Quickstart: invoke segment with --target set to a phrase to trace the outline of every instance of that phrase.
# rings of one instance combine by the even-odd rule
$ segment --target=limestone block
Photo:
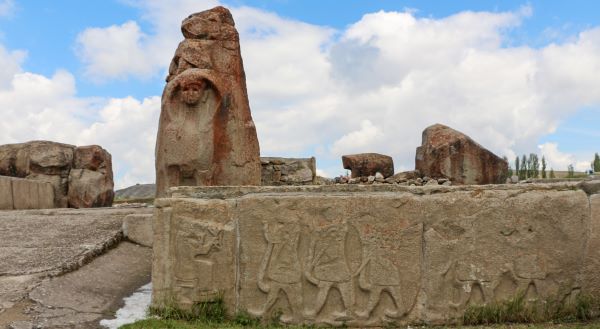
[[[131,241],[144,246],[152,247],[153,243],[154,236],[153,229],[153,222],[154,214],[133,214],[125,217],[123,223],[123,235]]]
[[[394,175],[394,168],[393,159],[389,156],[376,153],[361,153],[363,154],[342,155],[343,168],[351,170],[351,178],[375,176],[377,172],[381,173],[386,178]]]
[[[9,210],[14,209],[13,204],[12,180],[12,179],[5,176],[0,176],[0,210]]]
[[[299,185],[316,184],[316,160],[314,157],[308,158],[291,158],[269,157],[261,157],[261,165],[262,169],[261,174],[261,182],[263,186],[268,185]]]
[[[597,296],[600,295],[600,213],[600,194],[590,195],[591,217],[589,237],[586,246],[583,276],[583,291]]]
[[[422,145],[417,147],[415,159],[415,168],[424,176],[435,178],[449,178],[453,184],[504,184],[508,173],[508,166],[507,162],[482,146],[466,135],[449,127],[439,124],[435,124],[425,129],[422,134]]]
[[[55,208],[55,195],[53,186],[51,184],[42,182],[38,182],[38,209],[48,209]]]
[[[233,214],[231,210],[235,204],[230,201],[206,200],[194,200],[186,201],[174,199],[157,199],[156,204],[154,230],[153,283],[153,305],[158,306],[173,303],[182,308],[189,309],[196,303],[212,301],[222,297],[230,311],[235,308],[236,298],[236,266],[237,258],[235,252],[237,246]]]
[[[14,209],[38,209],[39,202],[39,194],[38,183],[29,180],[21,179],[14,179],[12,182],[13,199],[14,205]]]
[[[549,299],[574,295],[582,290],[581,273],[596,275],[600,269],[600,261],[590,262],[589,271],[584,271],[585,258],[600,259],[596,253],[600,247],[587,243],[588,257],[583,257],[590,226],[590,212],[587,194],[575,185],[533,185],[518,185],[450,187],[443,186],[416,188],[393,185],[358,186],[354,185],[178,188],[172,191],[172,198],[158,199],[154,232],[154,302],[156,306],[169,300],[185,308],[222,293],[230,313],[244,310],[266,319],[280,314],[282,322],[363,327],[422,322],[434,324],[452,322],[470,305],[506,300],[523,290],[528,298]],[[600,201],[592,195],[592,206],[600,209]]]
[[[69,176],[68,185],[68,201],[70,207],[79,208],[102,207],[111,206],[114,198],[113,181],[112,177],[100,171],[94,171],[86,169],[72,169]]]

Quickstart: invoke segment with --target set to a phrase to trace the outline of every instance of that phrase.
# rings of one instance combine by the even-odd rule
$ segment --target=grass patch
[[[588,321],[600,318],[600,300],[586,295],[579,295],[572,301],[526,301],[524,293],[520,293],[514,298],[506,301],[491,303],[487,305],[469,306],[464,313],[462,321],[463,325],[487,325],[507,323],[568,323]]]

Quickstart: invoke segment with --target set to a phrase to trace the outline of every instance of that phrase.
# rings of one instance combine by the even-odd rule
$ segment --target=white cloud
[[[463,131],[496,153],[513,159],[515,155],[535,151],[540,137],[554,131],[561,121],[582,107],[600,105],[600,34],[600,29],[590,29],[567,41],[538,48],[509,46],[505,31],[516,27],[531,13],[531,8],[505,13],[466,12],[440,19],[416,17],[413,12],[379,12],[366,15],[358,22],[341,31],[283,18],[254,8],[243,7],[232,9],[240,35],[251,105],[263,155],[302,156],[316,153],[321,173],[336,175],[342,172],[339,158],[343,153],[377,152],[393,155],[397,168],[408,169],[414,167],[414,151],[421,141],[421,130],[437,121]],[[112,153],[119,187],[152,181],[154,177],[154,143],[160,108],[159,97],[112,99],[83,99],[78,97],[73,76],[67,72],[58,72],[51,78],[21,71],[20,65],[25,53],[7,51],[0,47],[0,63],[4,69],[0,74],[0,106],[5,119],[0,124],[0,144],[37,138],[82,144],[100,144]],[[90,78],[100,80],[155,77],[164,72],[182,36],[179,30],[181,20],[189,14],[212,7],[217,1],[178,0],[174,3],[154,0],[130,2],[140,8],[151,29],[143,30],[141,21],[120,22],[108,27],[91,27],[82,32],[77,39],[77,48]],[[557,145],[545,144],[541,151],[557,170],[571,163],[583,167],[577,157],[560,152]]]
[[[541,154],[545,157],[548,164],[547,167],[549,171],[551,167],[556,171],[566,171],[569,165],[573,165],[575,170],[575,171],[584,172],[589,170],[591,166],[591,156],[587,155],[590,159],[589,160],[583,159],[573,154],[567,153],[560,151],[557,143],[548,142],[538,146]]]
[[[12,14],[15,8],[15,5],[13,0],[0,0],[0,17],[3,16],[8,16]]]

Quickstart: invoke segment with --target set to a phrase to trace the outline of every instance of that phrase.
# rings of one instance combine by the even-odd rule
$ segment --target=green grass
[[[567,302],[559,301],[526,301],[524,293],[520,293],[514,298],[506,301],[477,306],[469,306],[466,310],[463,317],[463,324],[468,325],[486,325],[508,323],[564,323],[581,322],[593,320],[600,318],[600,300],[584,295],[578,295],[574,301]]]

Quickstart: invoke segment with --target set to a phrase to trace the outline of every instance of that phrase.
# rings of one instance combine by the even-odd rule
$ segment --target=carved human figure
[[[396,265],[383,255],[381,251],[375,251],[374,248],[370,248],[364,261],[359,270],[359,284],[360,288],[369,292],[369,299],[366,308],[361,311],[357,311],[357,315],[362,318],[366,318],[370,317],[371,313],[380,301],[382,292],[386,292],[390,295],[395,306],[395,310],[392,311],[388,310],[385,311],[386,316],[394,318],[399,316],[401,307],[400,278],[399,271]]]
[[[191,15],[182,22],[182,32],[185,38],[179,45],[171,62],[167,83],[163,92],[156,148],[156,169],[157,197],[165,197],[169,188],[177,186],[244,185],[261,185],[261,169],[256,129],[251,116],[239,43],[239,37],[231,14],[226,8],[217,7]]]
[[[258,285],[260,290],[268,294],[267,299],[261,311],[255,313],[260,317],[270,310],[277,301],[280,292],[284,293],[288,299],[292,314],[282,316],[281,321],[285,322],[298,321],[301,319],[301,310],[303,302],[302,297],[302,282],[301,284],[302,271],[298,253],[298,247],[300,235],[300,225],[296,222],[291,222],[284,220],[280,220],[272,226],[263,222],[263,232],[268,244],[259,269],[258,278]]]
[[[341,321],[352,319],[352,313],[355,302],[354,289],[352,281],[353,276],[348,266],[345,249],[346,242],[346,238],[348,231],[346,224],[335,224],[318,229],[315,233],[309,249],[309,253],[307,261],[308,265],[305,271],[305,276],[309,282],[319,287],[314,309],[307,312],[307,317],[315,317],[322,309],[329,293],[332,288],[337,288],[341,294],[344,311],[339,314],[335,314],[336,319]]]
[[[211,228],[207,228],[206,230],[197,232],[190,232],[179,230],[176,234],[175,280],[176,292],[176,298],[179,305],[185,308],[191,308],[195,303],[209,300],[217,293],[213,288],[213,271],[214,263],[209,256],[212,252],[220,250],[222,245],[223,237],[223,231]]]

